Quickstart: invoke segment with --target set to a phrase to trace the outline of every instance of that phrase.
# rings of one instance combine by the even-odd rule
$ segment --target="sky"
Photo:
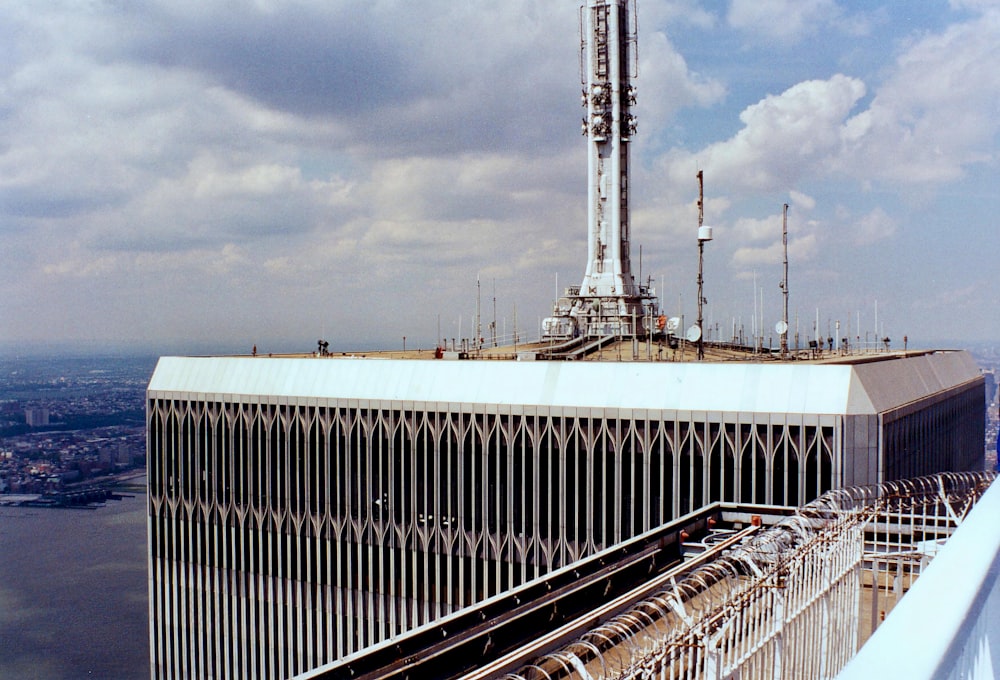
[[[580,283],[586,264],[586,143],[581,134],[578,1],[230,0],[11,0],[0,5],[0,343],[7,347],[107,343],[180,350],[189,347],[308,352],[323,337],[332,349],[432,347],[438,337],[470,336],[495,318],[499,333],[534,337],[559,288]],[[772,327],[782,316],[782,205],[788,203],[789,324],[804,337],[834,332],[863,340],[887,335],[895,345],[1000,339],[996,275],[1000,206],[1000,0],[638,0],[637,134],[631,143],[632,269],[655,286],[667,313],[696,319],[698,170],[705,176],[705,223],[715,228],[704,258],[707,336]]]

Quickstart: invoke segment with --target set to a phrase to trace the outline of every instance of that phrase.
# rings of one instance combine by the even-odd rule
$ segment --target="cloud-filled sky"
[[[0,342],[14,347],[50,341],[284,350],[310,350],[322,336],[335,348],[433,346],[439,330],[447,338],[474,333],[478,282],[483,327],[496,315],[499,330],[535,335],[559,287],[580,283],[586,262],[586,146],[580,134],[578,1],[231,0],[54,0],[40,4],[16,0],[0,5]],[[697,255],[697,170],[705,172],[705,221],[716,233],[705,249],[705,319],[724,336],[737,324],[751,331],[756,308],[768,329],[781,317],[781,205],[788,203],[791,326],[810,336],[818,314],[823,336],[840,321],[842,334],[925,344],[941,339],[1000,339],[996,267],[1000,250],[1000,0],[861,1],[857,0],[639,0],[638,134],[632,141],[632,253],[669,313],[695,319]]]

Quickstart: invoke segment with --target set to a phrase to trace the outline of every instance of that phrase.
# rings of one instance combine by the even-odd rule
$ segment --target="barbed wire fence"
[[[994,480],[996,472],[948,473],[828,492],[779,523],[753,535],[739,545],[560,649],[536,660],[505,680],[555,680],[559,678],[646,680],[789,678],[832,678],[846,665],[884,614],[885,608],[897,601]]]

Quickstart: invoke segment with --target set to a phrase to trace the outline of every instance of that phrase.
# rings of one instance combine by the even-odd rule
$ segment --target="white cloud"
[[[813,210],[816,206],[816,201],[813,197],[796,190],[790,190],[789,195],[792,206],[800,210],[809,211]]]
[[[853,226],[854,238],[855,243],[860,246],[868,246],[883,240],[888,239],[895,235],[898,227],[898,221],[889,215],[881,208],[876,208],[860,217]]]
[[[713,29],[719,24],[719,17],[711,11],[705,8],[703,3],[696,0],[668,0],[663,2],[643,3],[640,10],[643,26],[667,24],[682,26],[693,26],[704,29]]]
[[[949,0],[949,5],[954,9],[967,9],[981,11],[985,11],[1000,8],[1000,0]]]
[[[788,246],[790,259],[794,259],[797,262],[803,262],[812,260],[819,254],[821,246],[821,240],[817,233],[813,232],[805,233],[800,236],[796,236],[790,237]],[[815,229],[818,225],[812,224],[809,226]]]
[[[989,281],[978,280],[970,285],[956,286],[947,282],[944,287],[931,287],[924,295],[915,297],[912,302],[913,308],[919,312],[921,319],[931,319],[935,324],[947,325],[952,322],[957,326],[964,322],[963,316],[968,313],[978,314],[982,312],[980,295],[982,288],[992,285]]]
[[[780,240],[767,245],[754,247],[746,246],[737,248],[732,257],[732,264],[737,267],[745,269],[757,266],[772,265],[778,265],[783,262],[784,248]],[[790,238],[788,246],[789,258],[797,263],[805,262],[814,259],[819,249],[819,240],[816,234],[810,233],[798,237]]]
[[[910,45],[898,58],[886,82],[879,86],[870,107],[850,120],[846,127],[850,153],[844,158],[842,169],[846,172],[859,172],[870,177],[914,183],[953,181],[961,177],[967,165],[994,161],[995,137],[1000,130],[997,102],[1000,96],[1000,26],[1000,12],[991,12],[972,21],[952,26],[940,33],[927,36]]]
[[[273,163],[251,165],[237,169],[233,172],[225,172],[213,167],[200,168],[194,186],[193,197],[200,199],[263,197],[269,197],[282,193],[286,193],[302,182],[301,173],[298,167],[285,166]]]
[[[212,261],[212,267],[219,272],[229,272],[237,268],[242,268],[246,267],[251,263],[250,258],[246,249],[236,244],[228,243],[222,247],[221,252],[217,258]]]
[[[780,242],[781,228],[781,220],[780,216],[769,216],[764,218],[754,218],[744,217],[737,219],[733,227],[734,236],[741,241],[774,240],[776,235]]]
[[[767,264],[772,265],[781,261],[782,253],[781,244],[770,244],[769,246],[763,247],[742,247],[737,249],[732,256],[732,263],[736,266],[742,268],[747,268]]]
[[[105,255],[96,258],[89,254],[82,255],[78,254],[43,266],[42,270],[46,276],[55,276],[63,278],[77,278],[98,277],[113,272],[118,267],[117,258],[111,255]]]
[[[732,0],[727,16],[727,20],[730,26],[736,29],[753,35],[759,40],[767,42],[795,43],[816,32],[822,23],[828,22],[838,16],[840,12],[835,0]]]
[[[680,180],[694,155],[714,181],[747,190],[793,190],[802,181],[839,177],[869,185],[873,180],[921,184],[958,180],[970,165],[995,162],[995,140],[1000,131],[997,103],[1000,94],[1000,12],[988,12],[979,17],[916,40],[902,50],[865,110],[855,111],[869,90],[860,79],[839,74],[825,80],[802,81],[777,95],[770,95],[740,113],[743,128],[728,140],[712,144],[696,154],[673,151],[671,176]]]
[[[676,111],[689,106],[708,107],[721,101],[726,94],[724,85],[719,81],[691,71],[684,58],[662,32],[644,36],[643,48],[640,54],[638,99],[639,103],[641,134],[655,137],[659,131],[656,127],[668,123]]]
[[[814,80],[798,83],[779,95],[770,95],[739,114],[744,127],[731,139],[711,145],[696,155],[713,181],[744,189],[789,190],[802,178],[819,175],[840,155],[843,143],[844,123],[852,109],[865,93],[865,85],[859,80],[838,74],[827,80]],[[687,154],[679,154],[673,160],[671,173],[675,175],[691,162]]]

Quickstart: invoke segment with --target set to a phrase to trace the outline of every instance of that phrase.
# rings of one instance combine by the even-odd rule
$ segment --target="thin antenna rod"
[[[705,239],[702,238],[703,234],[702,230],[704,213],[703,180],[703,171],[699,170],[696,175],[699,186],[698,211],[698,246],[699,252],[697,285],[698,289],[697,293],[698,313],[697,324],[699,332],[697,344],[697,358],[699,361],[704,359],[703,302],[705,301],[703,293],[703,256]]]
[[[784,267],[783,278],[780,286],[783,292],[783,308],[782,325],[783,331],[780,335],[780,351],[783,359],[787,357],[788,351],[788,306],[789,302],[788,273],[789,264],[788,259],[788,242],[787,219],[789,206],[786,202],[783,207],[782,239],[784,259]]]
[[[703,171],[699,170],[696,175],[699,185],[698,213],[698,226],[699,228],[703,226],[704,210],[703,187]]]
[[[480,276],[477,272],[477,286],[476,309],[476,336],[474,341],[477,355],[481,350],[482,331],[481,322],[481,291]]]

